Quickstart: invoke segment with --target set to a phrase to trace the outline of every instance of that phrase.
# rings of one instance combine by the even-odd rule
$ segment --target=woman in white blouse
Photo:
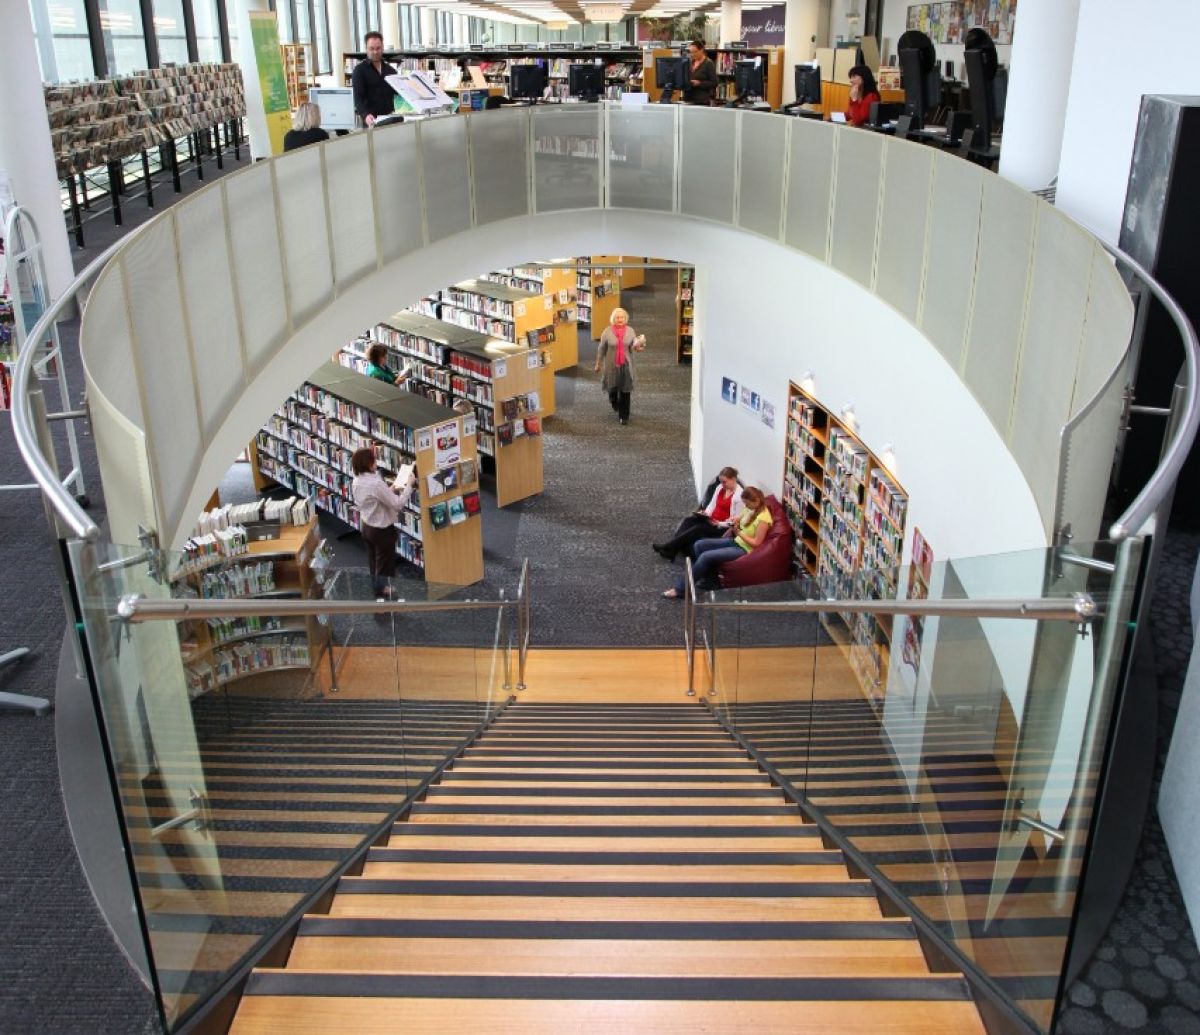
[[[396,523],[412,496],[416,482],[412,476],[402,489],[388,484],[378,472],[376,456],[372,447],[363,447],[352,453],[351,464],[353,473],[352,496],[360,517],[360,529],[367,551],[369,567],[377,600],[392,596],[390,581],[395,572],[398,535]]]

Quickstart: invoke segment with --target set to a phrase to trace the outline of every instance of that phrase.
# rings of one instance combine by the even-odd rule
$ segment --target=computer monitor
[[[536,63],[519,63],[510,65],[509,80],[509,95],[512,99],[533,101],[540,100],[544,95],[547,83],[547,72],[544,64]]]
[[[940,94],[941,82],[934,45],[928,35],[917,30],[909,30],[902,34],[898,41],[897,46],[903,86],[906,96],[905,113],[911,120],[910,127],[915,130],[922,129],[928,116],[936,109]]]
[[[794,68],[795,84],[795,104],[821,104],[821,71],[819,65],[799,64]]]
[[[998,59],[995,46],[990,37],[983,29],[975,27],[968,32],[965,39],[964,62],[967,72],[971,107],[972,151],[990,151],[996,111],[994,86],[998,67]]]
[[[574,63],[569,66],[568,73],[568,92],[570,96],[577,97],[585,101],[594,101],[603,96],[605,88],[605,77],[603,65],[592,63]]]
[[[674,92],[683,90],[687,84],[687,71],[688,61],[686,57],[660,56],[655,58],[655,75],[657,86],[663,91],[660,101],[669,102]]]
[[[735,62],[734,69],[735,89],[739,100],[748,97],[756,97],[761,98],[765,96],[765,88],[761,62],[757,60],[743,60]]]

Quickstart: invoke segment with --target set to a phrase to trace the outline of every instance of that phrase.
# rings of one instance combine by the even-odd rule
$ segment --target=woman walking
[[[598,344],[594,369],[599,372],[603,369],[601,386],[608,394],[611,406],[617,414],[620,424],[627,425],[629,421],[630,399],[634,384],[632,352],[645,350],[645,336],[635,334],[633,328],[628,325],[628,314],[623,308],[615,308],[610,315],[610,326],[603,331]]]

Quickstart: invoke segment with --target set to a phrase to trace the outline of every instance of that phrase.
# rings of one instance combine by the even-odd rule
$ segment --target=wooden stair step
[[[685,868],[674,864],[637,864],[608,862],[597,864],[506,863],[502,870],[503,880],[564,882],[587,881],[674,881],[678,882],[740,880],[746,883],[840,881],[847,877],[846,867],[840,860],[822,863],[799,865],[792,864],[731,866],[724,863],[706,866],[700,864]],[[479,880],[497,876],[498,869],[493,863],[419,862],[377,860],[371,859],[364,866],[362,877],[404,880]]]

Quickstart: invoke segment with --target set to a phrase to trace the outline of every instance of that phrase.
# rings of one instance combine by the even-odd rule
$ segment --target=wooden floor
[[[840,854],[823,847],[820,837],[718,725],[709,710],[681,697],[681,652],[642,652],[635,674],[628,653],[544,651],[531,658],[528,689],[369,856],[360,875],[343,877],[327,913],[304,918],[285,967],[259,969],[251,976],[231,1031],[236,1035],[360,1032],[749,1032],[978,1033],[984,1029],[959,975],[931,973],[909,922],[883,916],[869,882],[851,878]]]

